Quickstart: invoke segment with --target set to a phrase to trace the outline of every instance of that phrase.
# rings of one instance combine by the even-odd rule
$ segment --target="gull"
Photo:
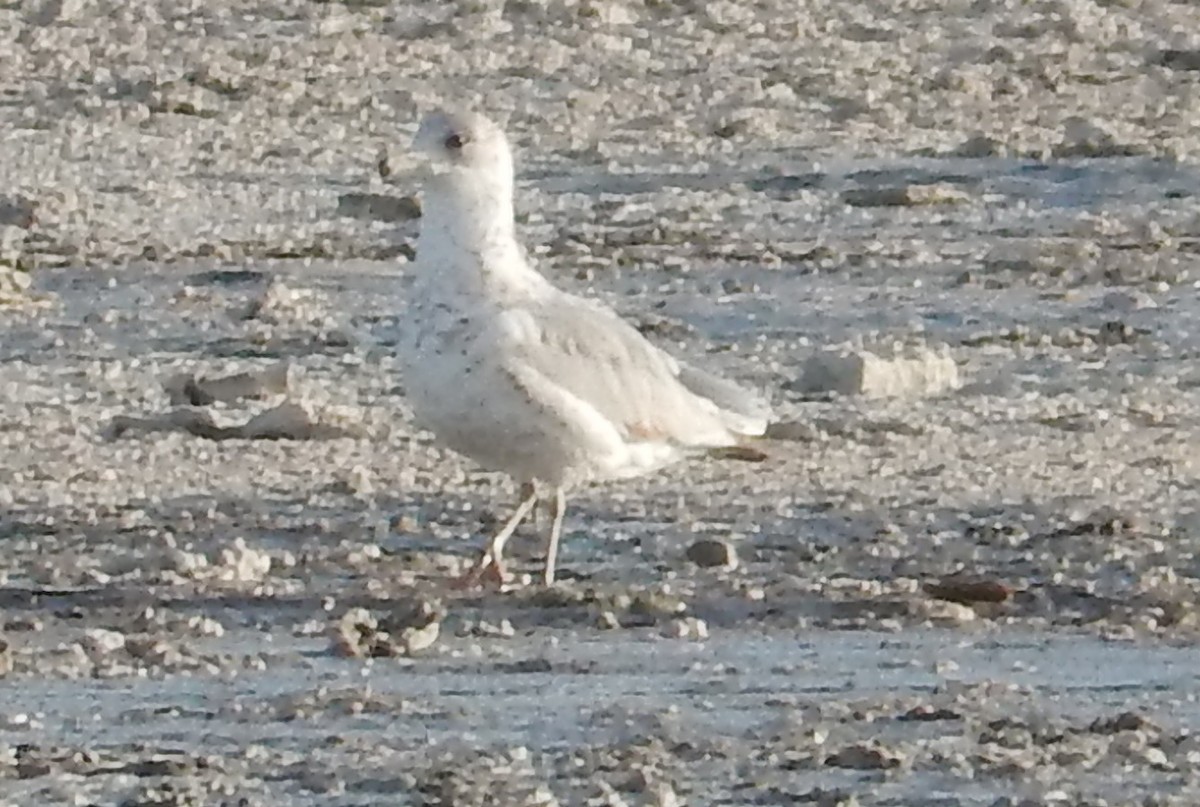
[[[772,411],[756,393],[669,356],[600,302],[561,291],[529,263],[515,233],[513,206],[514,162],[504,131],[485,116],[465,109],[436,110],[424,117],[412,142],[425,173],[420,231],[417,241],[409,334],[400,353],[406,393],[417,426],[431,432],[437,441],[488,470],[506,473],[520,485],[519,503],[462,582],[504,581],[503,547],[546,490],[553,506],[542,580],[553,586],[568,489],[582,484],[637,477],[693,455],[741,446],[746,439],[763,435]]]

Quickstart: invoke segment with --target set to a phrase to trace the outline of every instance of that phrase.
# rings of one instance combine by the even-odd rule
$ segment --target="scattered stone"
[[[460,636],[468,636],[484,638],[513,638],[517,632],[509,619],[502,619],[498,623],[484,619],[482,620],[469,620],[462,623],[456,633]]]
[[[23,780],[37,779],[48,776],[54,771],[54,767],[49,762],[38,759],[23,759],[16,766],[15,772],[18,779]]]
[[[950,721],[963,719],[963,713],[944,707],[938,708],[925,704],[913,708],[896,718],[901,721],[926,722]]]
[[[233,269],[219,268],[196,273],[188,277],[187,284],[193,286],[207,286],[211,285],[224,286],[260,285],[266,287],[270,286],[273,276],[264,271],[248,269]]]
[[[882,770],[896,768],[904,764],[905,758],[901,753],[873,743],[862,743],[848,746],[827,757],[824,763],[828,766],[861,770]]]
[[[82,0],[43,0],[39,2],[34,2],[26,5],[25,23],[30,26],[50,26],[56,23],[68,23],[77,20],[88,4]]]
[[[975,622],[979,619],[979,614],[972,606],[947,600],[931,599],[929,600],[918,600],[911,602],[912,615],[918,619],[934,624],[940,624],[957,627]]]
[[[712,134],[716,137],[723,139],[729,139],[744,133],[749,129],[750,119],[748,115],[740,116],[719,121],[712,127]]]
[[[1154,733],[1159,733],[1160,729],[1155,723],[1144,716],[1135,712],[1123,712],[1112,717],[1104,718],[1098,718],[1089,726],[1088,731],[1097,734],[1114,734],[1129,731],[1144,731]]]
[[[1093,158],[1134,156],[1146,152],[1145,147],[1119,142],[1116,136],[1101,124],[1081,117],[1072,117],[1066,121],[1061,141],[1053,150],[1054,156],[1060,158]]]
[[[289,390],[291,367],[286,361],[267,368],[214,378],[206,378],[188,374],[175,375],[165,383],[164,387],[173,405],[205,406],[217,402],[231,402],[243,399],[261,400],[277,394],[286,394]]]
[[[1146,333],[1119,320],[1112,320],[1105,323],[1097,332],[1094,339],[1097,343],[1105,346],[1122,345],[1129,345],[1138,341]]]
[[[854,794],[845,790],[816,788],[801,794],[797,794],[789,798],[790,803],[809,805],[813,807],[859,807],[860,803]]]
[[[445,613],[440,603],[422,598],[410,603],[403,603],[382,619],[364,608],[356,608],[348,611],[331,626],[331,651],[336,655],[348,658],[400,657],[414,655],[432,646],[439,638],[441,622]]]
[[[177,646],[155,635],[146,634],[137,636],[128,636],[126,642],[126,651],[130,657],[151,666],[163,668],[170,668],[179,665],[183,659],[183,654]]]
[[[441,604],[435,601],[420,599],[406,607],[395,610],[389,616],[384,625],[397,640],[406,655],[412,655],[428,648],[437,641],[440,631],[440,625],[445,613]],[[508,624],[509,632],[512,636],[512,627]]]
[[[23,305],[29,302],[29,290],[32,284],[32,279],[30,273],[22,268],[4,265],[0,262],[0,305],[7,306]]]
[[[393,172],[391,164],[391,157],[389,149],[385,146],[378,149],[376,165],[377,172],[381,179],[387,181]]]
[[[1157,53],[1152,63],[1169,69],[1185,71],[1200,71],[1200,49],[1165,49]]]
[[[611,610],[600,611],[596,618],[596,627],[601,630],[615,630],[621,628],[621,624],[618,616]]]
[[[330,489],[345,493],[366,500],[370,499],[376,492],[372,474],[369,468],[362,465],[355,465],[340,475],[338,481],[331,485]]]
[[[242,439],[299,440],[334,439],[350,436],[352,432],[341,426],[322,421],[303,405],[292,402],[286,402],[254,417],[244,425],[238,428]]]
[[[680,807],[683,803],[670,783],[660,779],[652,782],[647,789],[648,800],[644,803],[649,807]]]
[[[956,389],[960,384],[957,364],[950,356],[936,353],[928,349],[920,349],[910,356],[883,357],[864,350],[825,350],[812,355],[804,365],[797,389],[809,393],[835,393],[845,395],[860,395],[871,398],[910,396],[932,396]]]
[[[37,217],[38,204],[35,200],[21,196],[0,196],[0,226],[28,229],[36,223]]]
[[[380,640],[378,634],[378,621],[366,608],[355,608],[344,613],[331,628],[331,653],[344,658],[363,658],[375,656],[375,647]]]
[[[599,780],[594,784],[598,794],[588,799],[585,803],[585,807],[629,807],[629,804],[614,787],[604,780]]]
[[[522,659],[511,662],[497,663],[494,668],[497,672],[508,674],[541,674],[552,673],[555,669],[554,665],[550,660],[543,657],[536,657],[532,658]]]
[[[146,432],[180,431],[211,440],[326,440],[362,436],[364,430],[328,412],[314,413],[308,407],[292,402],[285,402],[252,418],[241,426],[219,426],[208,412],[195,409],[177,409],[163,415],[146,418],[119,415],[111,421],[106,433],[108,439],[117,439],[135,431]]]
[[[235,308],[233,314],[236,319],[258,320],[271,324],[320,324],[328,322],[327,312],[322,300],[313,289],[293,287],[280,278],[273,275],[261,290],[251,298]]]
[[[221,549],[217,555],[216,560],[210,566],[215,579],[228,582],[243,583],[262,581],[269,573],[274,562],[269,553],[249,546],[243,538],[237,537],[230,546]]]
[[[686,556],[689,561],[703,568],[722,568],[728,570],[737,568],[738,560],[735,547],[728,541],[716,539],[699,539],[691,544],[686,551]]]
[[[664,624],[660,633],[667,638],[701,641],[708,638],[709,634],[707,624],[704,620],[693,617],[685,617]]]
[[[219,115],[222,110],[220,96],[211,90],[185,80],[165,82],[150,94],[147,105],[151,112],[163,114],[174,114],[207,118],[213,118]]]
[[[1099,300],[1098,305],[1100,309],[1124,313],[1159,308],[1158,304],[1153,297],[1142,291],[1133,289],[1110,291]]]
[[[764,435],[765,439],[801,442],[811,442],[820,438],[822,431],[811,422],[798,420],[788,420],[770,423]]]
[[[992,579],[958,576],[953,576],[923,585],[925,592],[936,599],[969,605],[975,603],[998,603],[1006,601],[1012,594],[1012,590],[1004,584]]]
[[[339,196],[337,211],[339,216],[390,222],[404,222],[419,219],[421,215],[421,208],[418,198],[414,196],[404,196],[400,197],[373,193],[348,193]]]
[[[125,649],[126,639],[124,634],[118,631],[96,628],[86,630],[80,644],[91,659],[97,660]]]
[[[971,159],[981,159],[1007,156],[1008,150],[1002,142],[985,135],[977,135],[968,139],[953,151],[953,156]]]
[[[119,803],[119,807],[197,807],[209,803],[210,793],[201,780],[187,776],[174,778],[168,781],[142,784],[126,799]]]
[[[634,325],[643,335],[668,339],[681,339],[694,333],[696,328],[690,324],[676,318],[667,317],[655,314],[642,314],[635,319]]]
[[[175,777],[185,775],[195,770],[195,763],[187,758],[156,755],[131,763],[119,770],[141,778],[156,777]]]
[[[687,603],[678,596],[667,592],[650,590],[640,592],[634,595],[628,606],[628,610],[631,615],[649,616],[653,617],[680,614],[687,610]]]
[[[1065,279],[1077,277],[1087,277],[1087,272],[1098,263],[1103,254],[1103,249],[1095,240],[1088,238],[1075,238],[1069,239],[1044,237],[1027,239],[1011,243],[1005,243],[992,247],[982,260],[982,268],[988,279],[997,281],[1006,276],[1013,282],[1025,284],[1033,282],[1045,285],[1051,282],[1060,283]]]
[[[823,173],[813,173],[794,175],[788,174],[767,176],[769,177],[751,179],[745,184],[752,190],[783,198],[792,198],[802,191],[820,187],[827,178]]]
[[[770,457],[767,453],[751,446],[743,445],[716,448],[709,450],[707,455],[715,459],[740,461],[745,462],[764,462]]]
[[[636,628],[660,626],[681,617],[688,609],[687,602],[674,594],[652,590],[642,590],[635,593],[619,593],[602,598],[597,598],[596,604],[600,613],[600,624],[610,627]]]
[[[893,187],[863,188],[855,188],[844,191],[842,195],[843,201],[854,207],[892,207],[938,205],[961,203],[969,200],[970,196],[954,186],[943,184],[909,185]]]

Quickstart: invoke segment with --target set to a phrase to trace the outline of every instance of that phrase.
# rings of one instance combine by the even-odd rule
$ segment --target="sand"
[[[587,804],[1187,805],[1196,803],[1197,487],[1200,309],[1196,296],[1199,7],[1179,3],[681,4],[59,3],[2,6],[0,13],[0,207],[0,604],[5,692],[0,711],[0,804],[232,805]],[[698,461],[640,481],[580,491],[568,515],[559,588],[458,592],[447,589],[513,500],[514,490],[413,431],[394,350],[405,321],[418,193],[405,143],[430,104],[464,100],[504,120],[517,149],[519,229],[538,265],[565,288],[602,297],[664,346],[768,392],[782,412],[761,463]],[[527,529],[512,542],[517,571],[534,575],[541,542]]]

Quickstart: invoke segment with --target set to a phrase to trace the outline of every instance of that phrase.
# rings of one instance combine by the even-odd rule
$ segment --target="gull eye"
[[[465,143],[464,137],[456,133],[450,135],[445,139],[444,144],[446,148],[452,151],[458,151],[462,149]]]

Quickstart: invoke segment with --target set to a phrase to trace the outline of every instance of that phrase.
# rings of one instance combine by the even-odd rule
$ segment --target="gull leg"
[[[502,585],[504,578],[504,572],[502,556],[503,547],[521,522],[535,506],[537,501],[536,491],[530,484],[528,494],[520,502],[510,518],[500,530],[492,537],[479,561],[458,582],[461,587],[470,586],[485,578],[494,580]],[[526,486],[522,484],[522,492],[526,492]]]
[[[533,482],[523,482],[520,486],[518,496],[518,504],[531,496],[535,494],[535,486]],[[540,527],[539,509],[535,506],[531,513],[534,529]]]
[[[566,506],[566,496],[562,487],[556,487],[553,502],[552,500],[553,517],[546,555],[543,579],[544,585],[548,587],[554,585],[558,549]]]

